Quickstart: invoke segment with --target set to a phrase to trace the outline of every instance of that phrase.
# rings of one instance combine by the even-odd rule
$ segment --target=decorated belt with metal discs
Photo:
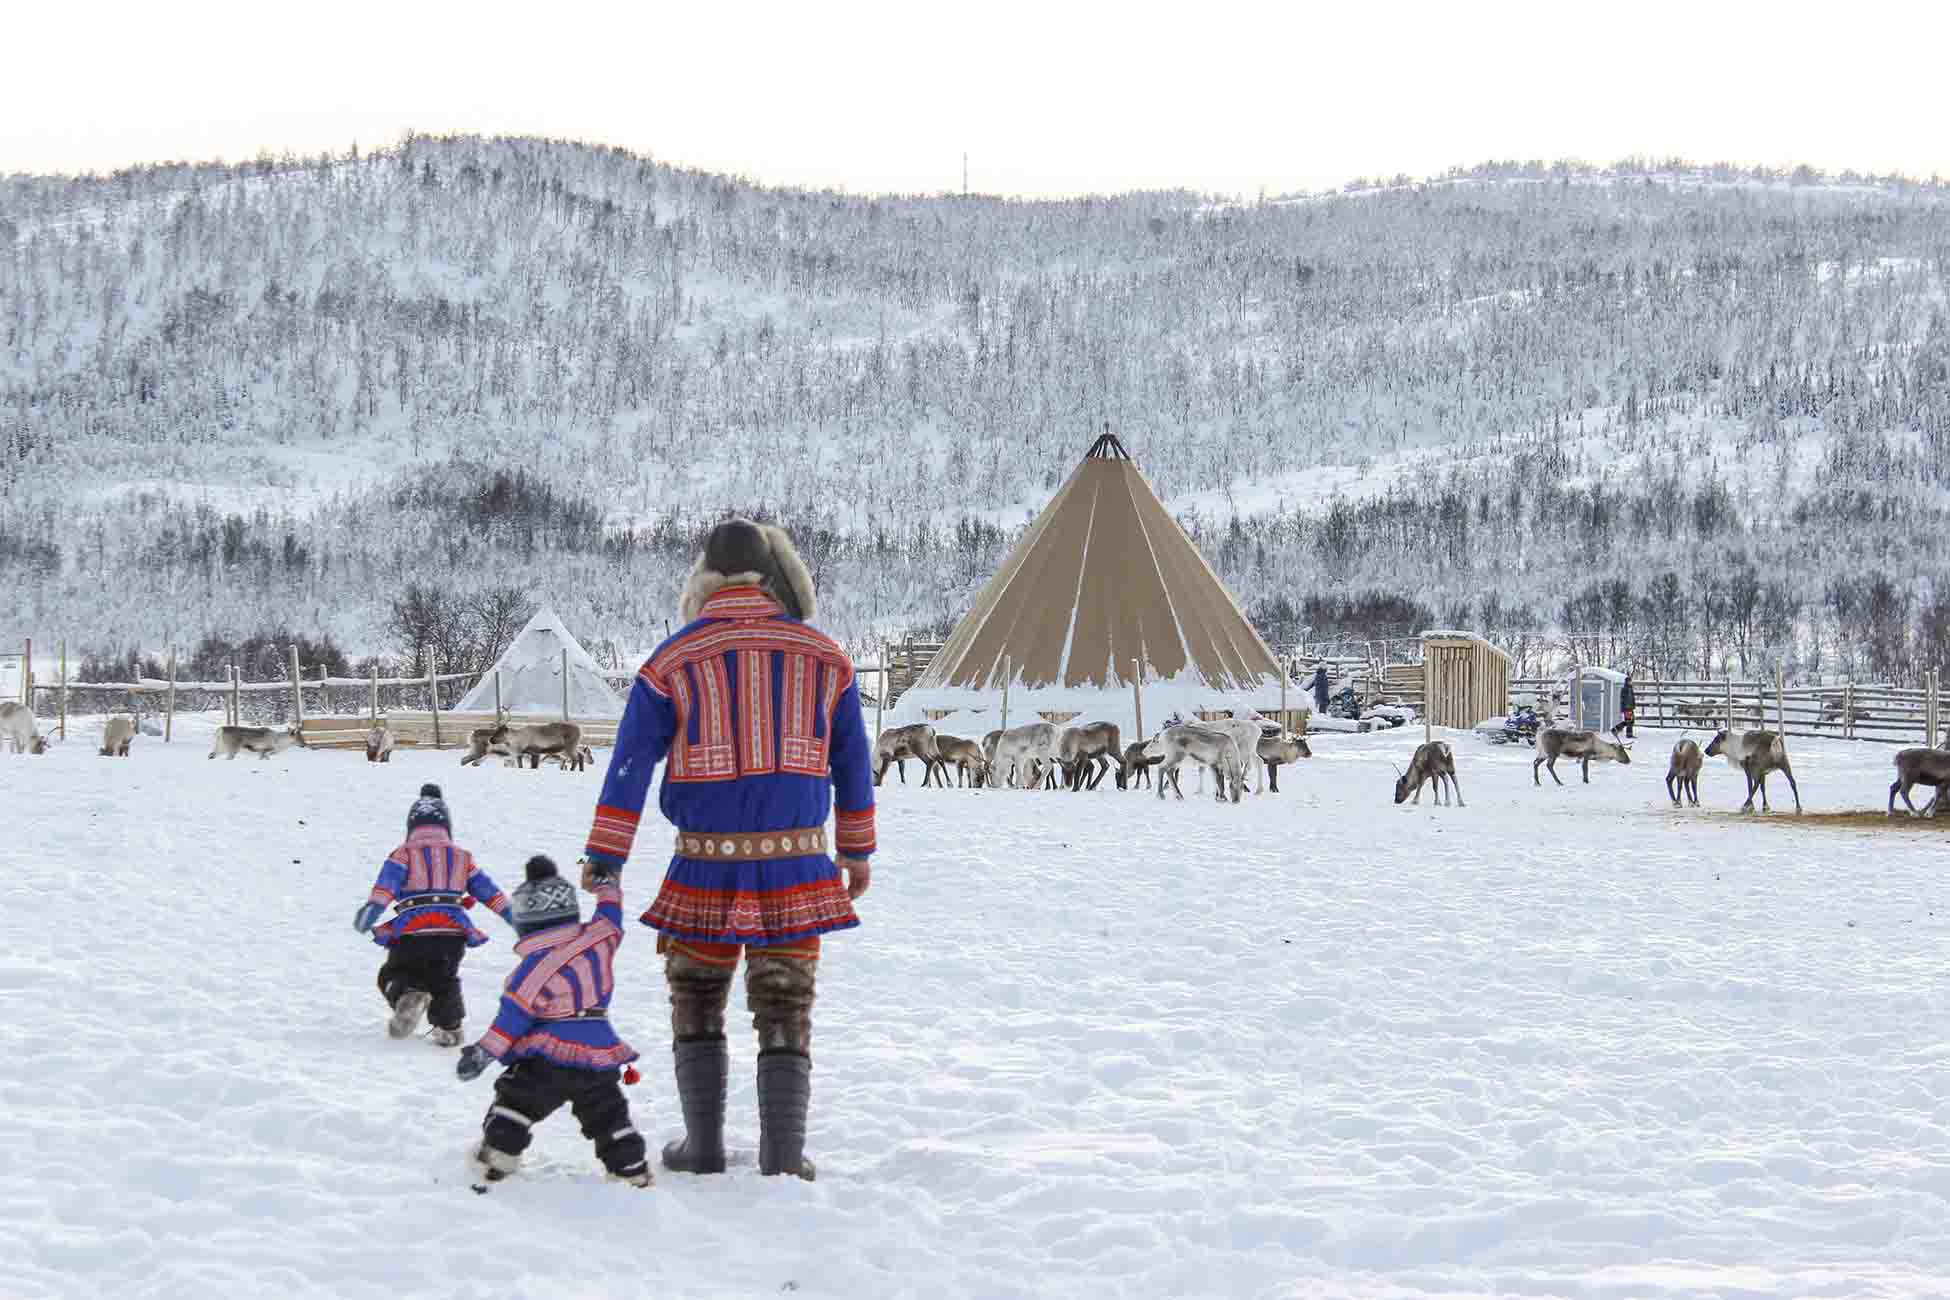
[[[675,852],[681,856],[694,859],[742,862],[771,860],[827,853],[827,839],[824,827],[756,833],[718,834],[678,832],[675,842]]]

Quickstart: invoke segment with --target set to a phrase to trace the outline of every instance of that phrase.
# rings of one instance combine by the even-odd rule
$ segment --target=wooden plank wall
[[[439,715],[440,744],[435,745],[432,713],[424,712],[392,712],[383,718],[394,734],[396,748],[466,749],[472,730],[496,725],[493,713],[443,713]],[[302,727],[307,744],[315,748],[364,750],[370,721],[365,715],[306,719]],[[618,720],[614,719],[576,720],[586,744],[594,748],[614,746]],[[517,726],[559,721],[556,717],[516,715],[507,720]]]
[[[1507,715],[1510,683],[1510,661],[1504,653],[1485,642],[1469,639],[1437,638],[1426,641],[1425,648],[1430,697],[1425,703],[1425,713],[1433,725],[1468,730],[1484,719]]]

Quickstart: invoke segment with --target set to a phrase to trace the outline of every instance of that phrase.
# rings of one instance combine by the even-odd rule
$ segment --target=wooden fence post
[[[379,680],[377,663],[375,659],[371,672],[370,701],[370,714],[371,724],[376,726],[378,721],[379,705]]]
[[[570,721],[570,705],[569,652],[565,644],[562,650],[562,717],[565,722]]]
[[[57,686],[58,733],[62,741],[66,741],[67,663],[65,649],[65,638],[59,640],[59,679]]]
[[[501,672],[497,666],[493,673],[495,693],[495,715],[497,726],[505,720],[503,704]]]
[[[1779,734],[1785,735],[1784,676],[1781,669],[1777,667],[1776,678],[1777,730]]]
[[[1144,729],[1142,705],[1142,659],[1133,659],[1134,674],[1133,683],[1135,714],[1136,741],[1141,744],[1148,739]],[[1283,688],[1282,706],[1283,710],[1282,723],[1284,728],[1284,690]],[[1282,666],[1282,677],[1284,686],[1284,666]]]
[[[881,652],[879,670],[879,689],[876,695],[876,717],[875,736],[876,744],[884,729],[884,714],[890,678],[889,673],[889,663],[890,647],[883,642]]]
[[[1724,725],[1725,729],[1730,732],[1736,729],[1733,686],[1729,668],[1728,675],[1725,681],[1725,711],[1726,717]]]
[[[175,700],[177,672],[176,650],[172,643],[169,648],[169,683],[166,698],[165,727],[165,743],[169,743],[173,737],[173,719]]]
[[[1006,654],[1003,661],[1004,667],[1004,680],[1002,686],[1001,719],[1001,729],[1006,732],[1008,728],[1008,707],[1010,680],[1012,673],[1012,657]]]
[[[1432,741],[1432,714],[1434,703],[1434,661],[1429,647],[1425,646],[1423,668],[1423,711],[1425,723],[1425,742]]]
[[[33,646],[32,637],[24,638],[24,653],[21,683],[21,703],[31,711],[33,706]]]
[[[429,656],[429,670],[430,710],[434,743],[434,749],[442,748],[439,714],[437,660]]]
[[[241,725],[241,679],[234,658],[229,665],[231,684],[230,701],[231,725]]]
[[[1844,738],[1853,739],[1854,721],[1854,686],[1852,678],[1845,685],[1844,691],[1843,734]]]
[[[293,690],[293,721],[302,729],[304,718],[302,695],[302,678],[297,646],[294,641],[290,648],[290,661]]]

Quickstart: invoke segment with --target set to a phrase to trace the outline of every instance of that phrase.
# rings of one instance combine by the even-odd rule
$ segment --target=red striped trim
[[[368,901],[383,906],[390,905],[394,897],[392,892],[376,885],[370,892]]]
[[[503,1032],[496,1028],[492,1028],[477,1042],[481,1048],[498,1059],[504,1057],[514,1042]]]
[[[641,919],[655,928],[686,934],[760,938],[781,938],[858,923],[850,899],[837,879],[812,882],[762,893],[739,893],[690,887],[666,880],[656,899]]]
[[[810,654],[844,668],[845,680],[851,681],[851,663],[842,647],[825,635],[803,625],[777,622],[713,624],[674,640],[655,656],[643,670],[669,680],[678,668],[732,651],[747,649]]]
[[[640,820],[640,814],[611,806],[598,804],[586,846],[589,851],[627,860]]]
[[[784,613],[782,604],[758,587],[749,584],[724,587],[706,599],[699,613],[699,618],[758,619],[775,617]]]
[[[670,939],[662,946],[665,952],[679,952],[701,963],[720,968],[735,968],[746,949],[746,945],[734,943],[714,943],[694,940]],[[815,962],[820,956],[821,942],[819,935],[808,938],[764,946],[761,950],[767,955]]]
[[[835,809],[835,845],[841,853],[874,851],[876,845],[875,810],[871,806],[864,810],[853,812]]]

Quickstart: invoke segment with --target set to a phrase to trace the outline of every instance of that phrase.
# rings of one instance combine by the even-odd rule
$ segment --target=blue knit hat
[[[438,784],[426,783],[420,789],[419,794],[409,811],[407,822],[408,834],[419,827],[432,825],[451,831],[450,815]]]

